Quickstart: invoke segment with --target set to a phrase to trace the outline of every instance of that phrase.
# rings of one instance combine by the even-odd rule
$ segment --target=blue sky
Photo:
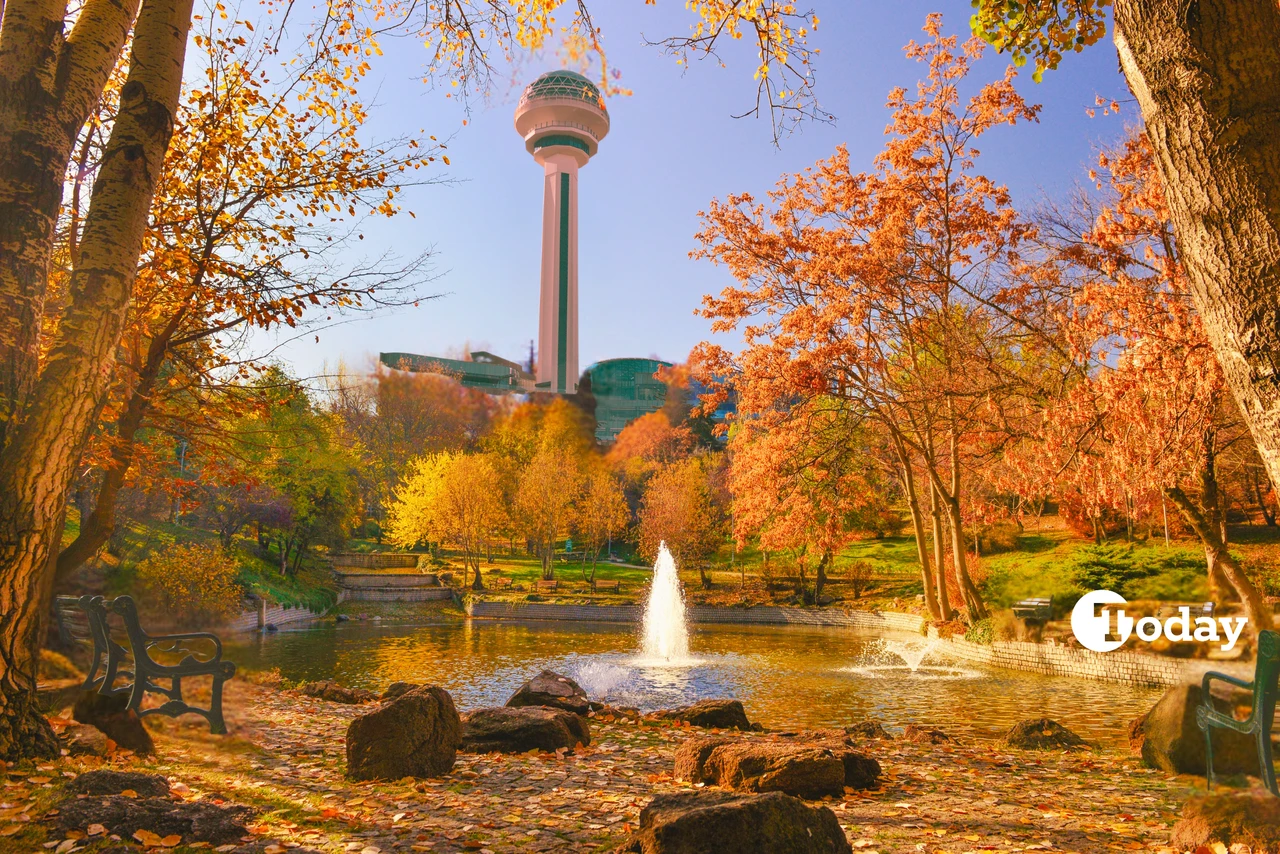
[[[634,95],[609,98],[612,130],[580,177],[580,351],[583,364],[620,356],[654,356],[677,361],[708,334],[707,322],[693,315],[703,294],[721,290],[728,272],[688,257],[699,218],[710,199],[741,191],[763,194],[781,175],[801,170],[846,143],[856,169],[868,167],[883,143],[886,95],[892,86],[913,86],[924,69],[902,55],[902,46],[920,33],[926,13],[942,10],[948,32],[967,33],[968,2],[813,0],[822,22],[811,43],[822,50],[816,64],[819,96],[836,123],[807,125],[774,146],[768,120],[732,119],[754,101],[754,55],[745,48],[729,56],[728,68],[696,62],[687,71],[642,40],[684,32],[691,18],[678,0],[647,6],[640,0],[596,0],[590,5],[603,32],[611,62]],[[388,248],[406,257],[433,248],[438,280],[426,290],[441,297],[381,316],[364,316],[284,344],[275,353],[302,376],[313,376],[339,359],[363,368],[382,350],[448,355],[467,345],[522,359],[536,335],[542,180],[512,126],[512,115],[523,83],[560,63],[554,54],[529,58],[512,78],[465,114],[461,104],[420,82],[425,53],[408,39],[391,45],[372,78],[377,90],[369,129],[371,139],[413,134],[422,128],[449,142],[451,185],[409,188],[403,202],[417,216],[370,223],[365,244],[372,253]],[[1096,94],[1125,101],[1129,96],[1109,39],[1069,59],[1038,86],[1026,74],[1018,85],[1027,100],[1044,105],[1039,124],[999,129],[983,138],[981,170],[1010,187],[1019,204],[1062,193],[1083,176],[1096,145],[1121,135],[1124,118],[1087,118]],[[969,76],[976,85],[1003,74],[1006,59],[990,52]]]

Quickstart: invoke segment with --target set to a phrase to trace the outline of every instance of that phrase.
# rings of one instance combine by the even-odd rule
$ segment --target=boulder
[[[697,702],[691,705],[674,709],[661,711],[656,714],[663,719],[686,722],[693,726],[707,728],[734,729],[748,731],[754,728],[747,718],[742,702],[735,700],[719,700],[711,699]]]
[[[1131,741],[1140,740],[1142,758],[1145,765],[1169,773],[1206,774],[1205,733],[1196,724],[1196,708],[1201,704],[1202,690],[1200,684],[1186,684],[1170,688],[1141,720],[1131,728]],[[1250,736],[1223,729],[1213,729],[1214,774],[1258,773],[1256,745]],[[1230,713],[1231,704],[1214,697],[1214,705],[1225,713]]]
[[[630,854],[706,854],[710,852],[751,852],[755,854],[845,854],[852,849],[834,813],[826,807],[810,807],[797,798],[778,792],[748,795],[711,792],[659,794],[641,811],[639,829],[618,851]]]
[[[1197,851],[1203,846],[1208,850],[1246,850],[1256,854],[1280,854],[1280,799],[1264,791],[1221,794],[1193,797],[1184,805],[1181,818],[1173,829],[1171,843],[1179,850]]]
[[[1075,749],[1088,746],[1083,739],[1066,727],[1048,718],[1039,718],[1022,721],[1014,725],[1005,736],[1003,740],[1008,747],[1026,749]]]
[[[405,777],[432,777],[446,774],[453,768],[462,733],[461,720],[449,692],[435,686],[427,686],[414,689],[353,720],[346,731],[347,777],[354,780],[393,780]]]
[[[584,690],[578,683],[571,679],[548,670],[544,670],[520,687],[507,702],[505,706],[513,708],[539,706],[558,708],[581,715],[586,715],[591,709],[591,705]]]
[[[132,751],[140,755],[151,755],[155,753],[154,743],[137,713],[128,709],[128,694],[105,695],[90,690],[81,692],[73,707],[73,717],[77,722],[95,727],[116,743],[118,748]]]
[[[70,756],[105,756],[114,749],[115,742],[95,727],[83,724],[65,726],[59,737],[62,746]]]
[[[254,815],[254,810],[245,806],[220,806],[203,802],[179,803],[165,797],[133,797],[109,795],[103,796],[73,797],[60,803],[56,823],[63,836],[72,831],[86,832],[91,825],[99,824],[105,827],[106,833],[118,835],[122,839],[132,839],[135,832],[145,830],[160,837],[179,836],[182,843],[204,842],[214,846],[239,844],[242,838],[250,833],[244,823]]]
[[[331,702],[355,705],[374,701],[378,699],[378,695],[368,690],[343,686],[331,680],[323,680],[304,684],[301,689],[302,694]]]
[[[162,798],[170,796],[170,785],[164,776],[135,772],[124,772],[107,769],[84,772],[66,785],[65,791],[71,794],[86,795],[117,795],[129,790],[142,798]]]
[[[478,709],[464,716],[462,727],[462,750],[476,753],[516,753],[534,750],[553,752],[562,748],[570,749],[590,744],[590,732],[586,720],[581,716],[556,708],[532,706],[519,708],[503,707]]]
[[[937,744],[950,743],[953,739],[943,731],[929,727],[911,724],[905,727],[902,739],[916,743]]]
[[[397,681],[390,684],[384,691],[379,699],[384,702],[395,699],[409,692],[423,687],[415,683]]]
[[[844,727],[844,734],[860,739],[871,739],[888,740],[892,739],[892,735],[884,729],[882,725],[876,721],[868,720]]]
[[[723,738],[691,739],[677,749],[674,772],[676,777],[693,783],[709,783],[750,792],[777,791],[808,798],[842,794],[846,787],[862,789],[874,786],[881,769],[875,760],[838,743],[805,744],[739,740]]]

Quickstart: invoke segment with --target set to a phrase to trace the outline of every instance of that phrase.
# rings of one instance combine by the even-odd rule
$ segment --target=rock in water
[[[140,755],[151,755],[155,753],[154,744],[137,713],[127,708],[128,694],[104,695],[91,690],[81,693],[73,708],[73,717],[77,722],[93,726],[110,738],[120,748],[132,751]]]
[[[674,772],[676,777],[693,783],[712,783],[723,787],[755,792],[778,791],[810,799],[842,794],[845,787],[863,789],[873,787],[882,769],[875,760],[845,746],[833,743],[803,744],[735,740],[727,738],[691,739],[676,751]]]
[[[56,822],[63,835],[73,831],[85,832],[92,824],[104,825],[108,834],[116,834],[123,839],[131,839],[136,831],[143,830],[162,836],[179,835],[184,844],[203,842],[216,846],[238,844],[249,832],[244,824],[255,812],[247,806],[218,806],[205,802],[177,803],[167,798],[152,797],[138,798],[117,795],[71,798],[60,803]]]
[[[1026,749],[1075,749],[1087,746],[1084,740],[1069,729],[1050,719],[1040,718],[1022,721],[1014,725],[1005,736],[1004,743],[1010,747]]]
[[[1140,740],[1144,765],[1170,773],[1206,774],[1205,733],[1196,724],[1196,708],[1200,705],[1203,694],[1200,684],[1185,684],[1169,689],[1131,732],[1131,740]],[[1213,729],[1214,774],[1258,773],[1256,745],[1251,736],[1223,729]],[[1214,697],[1214,706],[1229,714],[1229,704]]]
[[[301,692],[306,695],[331,702],[346,704],[360,704],[376,700],[379,696],[370,691],[343,686],[331,680],[324,680],[307,683],[301,687]]]
[[[868,720],[844,727],[844,733],[849,736],[865,739],[891,740],[892,736],[878,721]]]
[[[590,710],[590,703],[584,689],[573,680],[548,670],[544,670],[519,688],[506,703],[506,707],[519,707],[542,706],[558,708],[581,715],[586,715]]]
[[[410,691],[370,712],[354,719],[349,726],[346,737],[347,777],[354,780],[393,780],[405,777],[432,777],[448,773],[453,767],[461,740],[461,720],[449,692],[435,686],[427,686]]]
[[[1203,847],[1208,850],[1247,850],[1257,854],[1280,854],[1280,799],[1265,792],[1247,792],[1193,797],[1184,806],[1181,819],[1173,828],[1172,843],[1178,850],[1197,851]]]
[[[700,701],[688,706],[662,711],[657,713],[661,718],[686,722],[694,726],[706,728],[735,729],[748,731],[754,728],[747,718],[742,702],[735,700],[719,700],[711,699]]]
[[[396,699],[411,691],[423,687],[415,683],[397,681],[391,683],[384,691],[379,699],[385,702]]]
[[[65,790],[70,794],[91,795],[117,795],[127,790],[133,792],[140,797],[168,797],[170,793],[170,786],[167,780],[159,775],[103,769],[84,772],[66,785]]]
[[[852,849],[834,813],[826,807],[810,807],[797,798],[777,792],[749,795],[708,792],[659,794],[641,811],[639,831],[618,850],[630,854],[706,854],[710,852],[764,854],[845,854]]]
[[[952,741],[951,737],[941,730],[925,726],[920,726],[912,724],[905,727],[902,738],[908,741],[918,743],[937,744],[948,743]]]
[[[580,716],[560,709],[532,706],[519,708],[502,707],[478,709],[468,714],[463,721],[462,749],[466,751],[478,753],[500,752],[515,753],[533,750],[553,752],[558,749],[589,745],[590,733],[586,720]]]

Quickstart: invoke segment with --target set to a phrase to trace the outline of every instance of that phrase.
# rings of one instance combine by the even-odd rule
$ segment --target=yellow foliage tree
[[[492,458],[485,454],[442,453],[417,460],[397,495],[389,517],[388,533],[392,542],[404,546],[434,540],[454,546],[462,553],[465,566],[472,572],[472,589],[483,589],[480,563],[493,536],[506,520],[499,471]]]
[[[137,571],[142,588],[149,594],[148,606],[156,612],[188,624],[211,626],[236,613],[240,608],[244,592],[238,583],[238,566],[224,551],[216,546],[193,544],[174,546],[153,554],[139,564]]]

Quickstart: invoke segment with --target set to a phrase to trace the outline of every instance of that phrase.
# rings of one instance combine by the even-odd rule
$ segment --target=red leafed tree
[[[1041,231],[1061,293],[1060,348],[1074,359],[1063,392],[1047,406],[1042,434],[1015,455],[1022,461],[1012,468],[1027,486],[1050,484],[1081,502],[1092,519],[1099,520],[1107,509],[1130,518],[1166,501],[1176,507],[1204,547],[1212,587],[1230,587],[1241,600],[1252,626],[1265,629],[1272,624],[1270,610],[1227,548],[1226,504],[1219,478],[1219,456],[1252,442],[1227,391],[1223,372],[1191,302],[1159,176],[1146,135],[1134,135],[1115,149],[1102,152],[1092,174],[1097,192],[1080,194],[1069,208],[1049,212]]]
[[[808,402],[827,397],[839,400],[854,417],[870,419],[888,434],[911,510],[923,573],[930,573],[922,504],[930,501],[940,509],[934,544],[949,541],[952,567],[965,611],[975,620],[987,612],[968,571],[964,545],[965,469],[982,462],[1000,442],[1012,408],[1022,407],[1023,374],[1041,355],[1021,345],[1035,305],[1033,284],[1020,275],[1019,248],[1032,231],[1014,212],[1006,189],[976,171],[976,141],[992,128],[1034,118],[1038,108],[1025,104],[1013,88],[1011,72],[964,101],[956,88],[983,49],[975,39],[958,48],[956,39],[941,36],[941,17],[933,15],[926,22],[927,43],[907,45],[906,53],[929,69],[913,93],[895,88],[887,102],[893,113],[886,144],[870,172],[854,173],[846,149],[779,184],[764,204],[745,194],[714,203],[705,215],[697,256],[727,266],[737,281],[718,296],[705,296],[703,312],[718,333],[743,328],[746,345],[739,354],[705,343],[693,355],[700,378],[711,385],[733,383],[744,418],[770,413],[799,418]],[[946,609],[930,601],[931,614],[944,617]]]

